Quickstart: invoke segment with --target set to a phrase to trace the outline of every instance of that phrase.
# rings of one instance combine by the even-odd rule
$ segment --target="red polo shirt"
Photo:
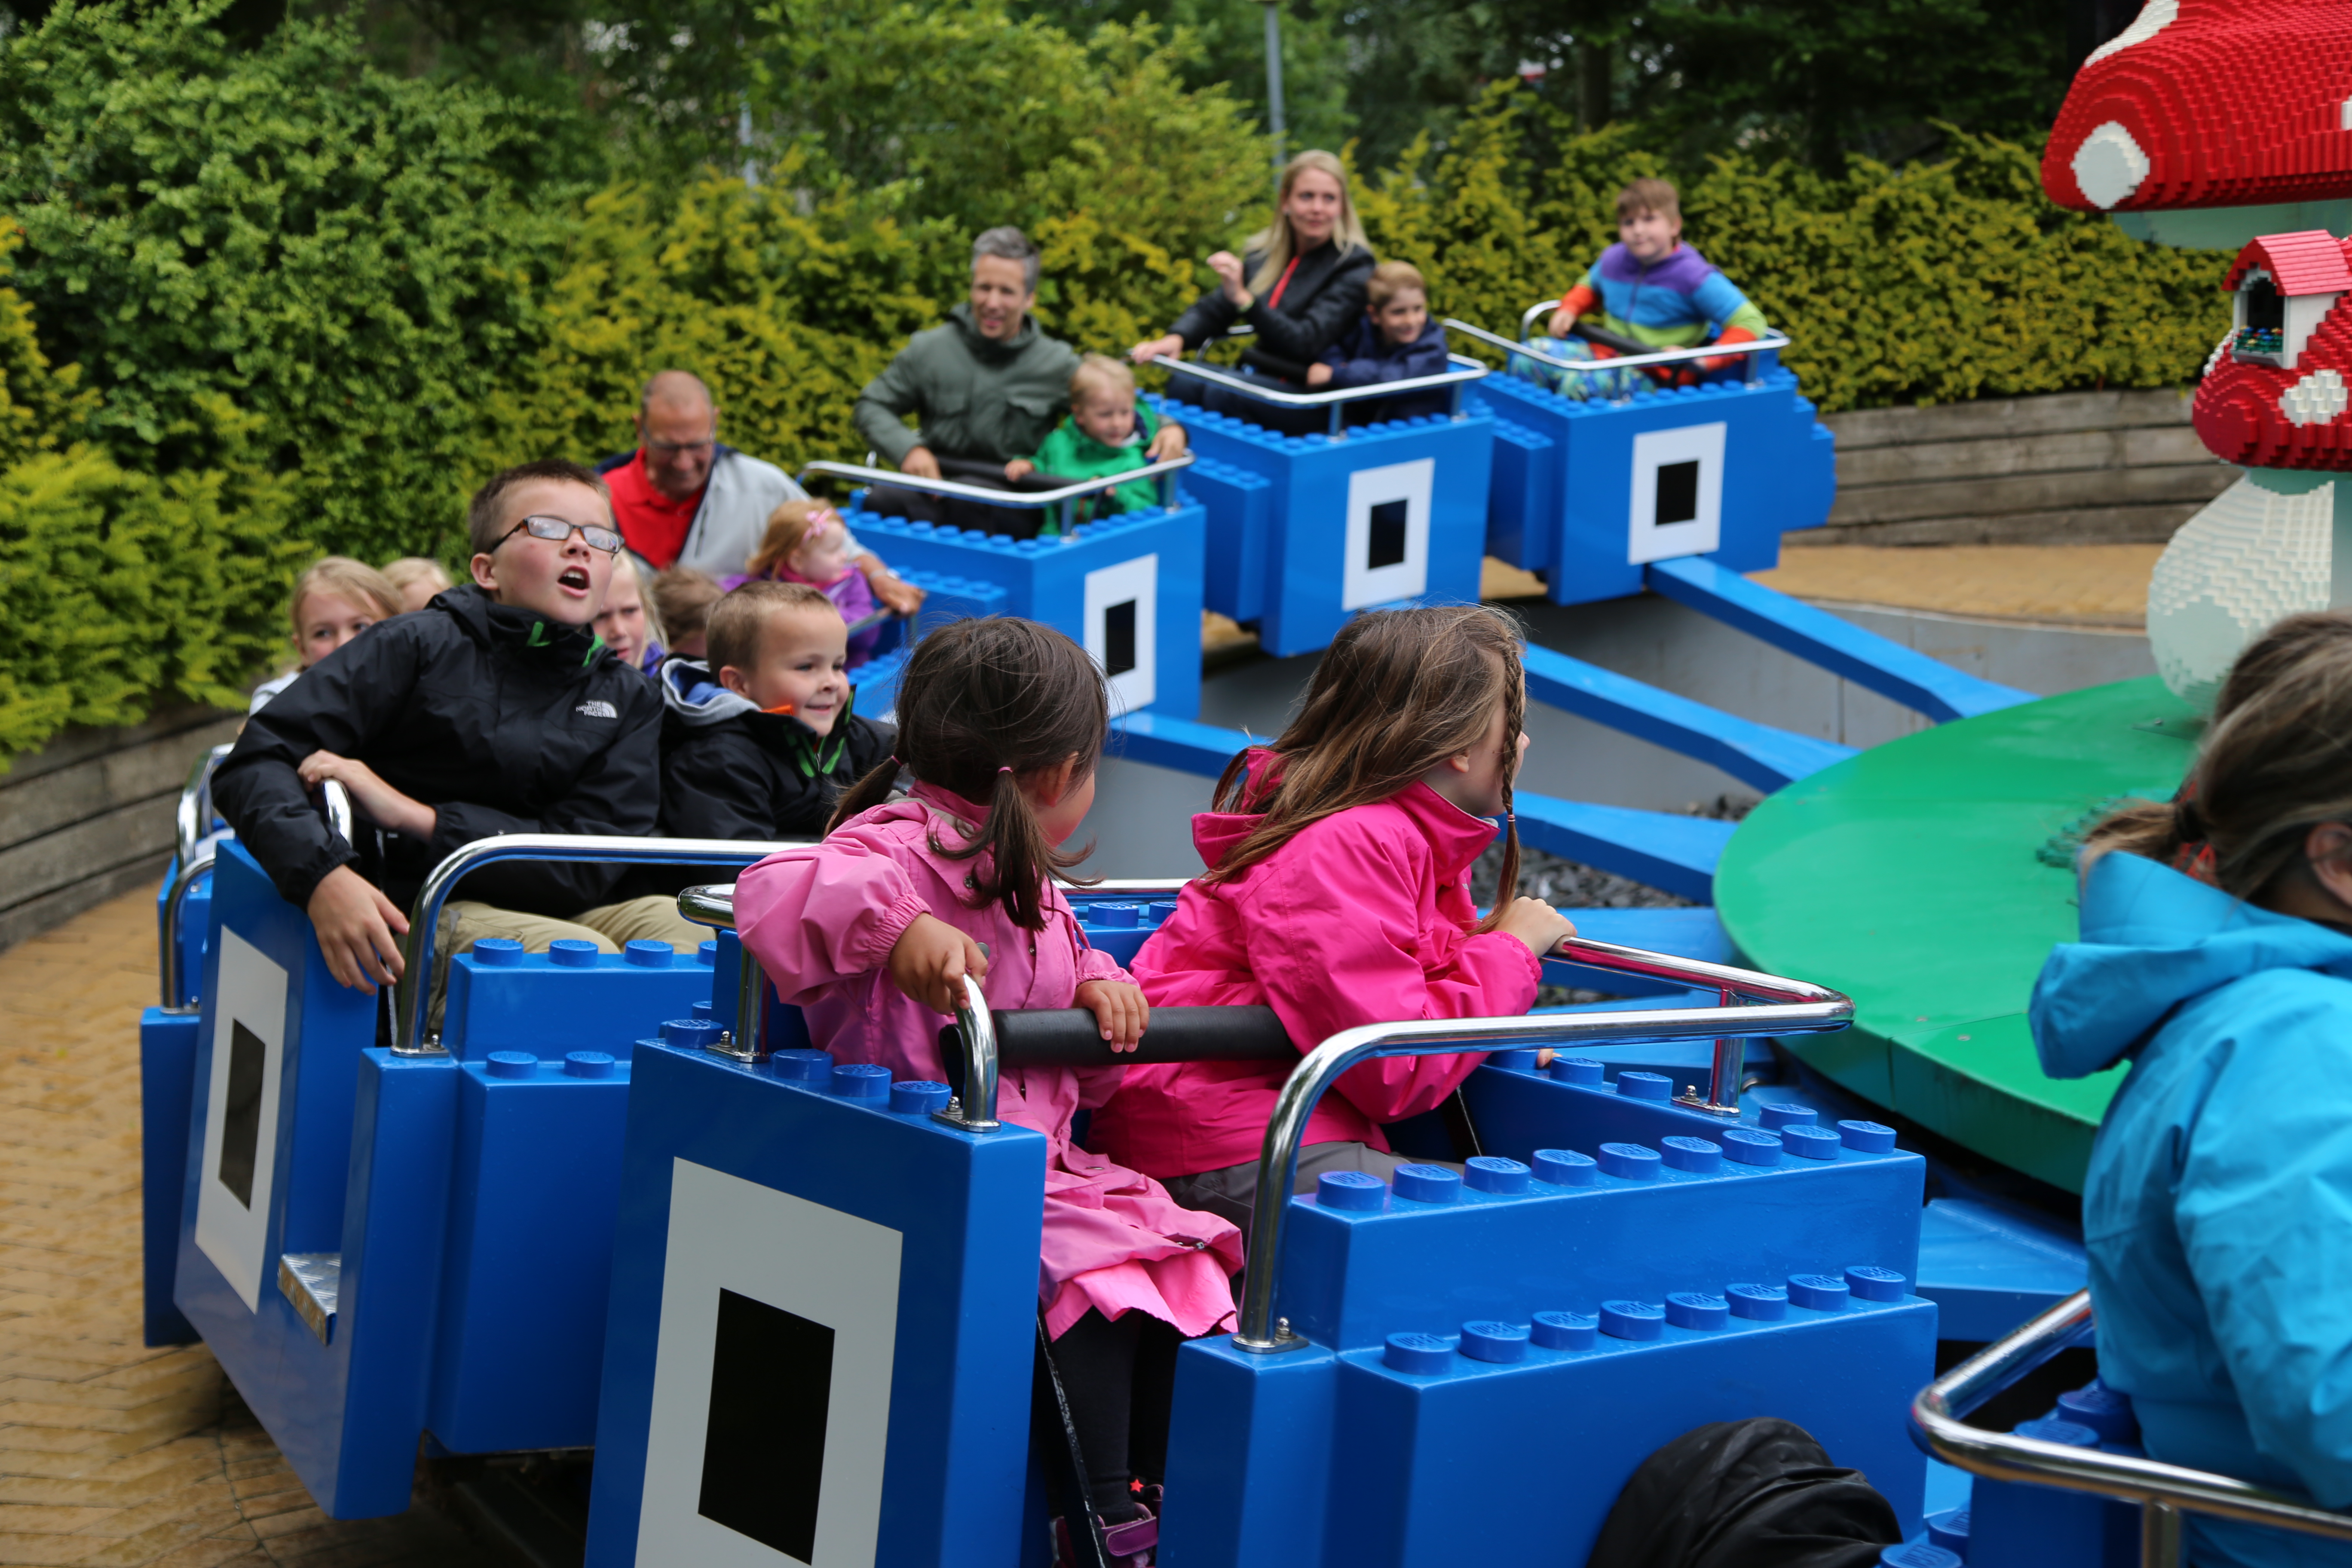
[[[655,488],[645,469],[642,447],[634,458],[603,475],[610,489],[616,522],[629,549],[657,569],[672,566],[680,553],[704,494],[702,489],[682,500],[673,500]]]

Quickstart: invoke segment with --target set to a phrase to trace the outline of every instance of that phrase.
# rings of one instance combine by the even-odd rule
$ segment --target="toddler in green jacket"
[[[1158,427],[1150,410],[1138,405],[1136,382],[1125,363],[1091,353],[1082,358],[1068,383],[1073,413],[1046,436],[1034,459],[1016,459],[1005,465],[1006,479],[1016,481],[1034,472],[1074,482],[1147,467],[1151,461],[1147,449]],[[1097,502],[1096,516],[1139,510],[1158,504],[1156,480],[1140,480],[1109,490]]]

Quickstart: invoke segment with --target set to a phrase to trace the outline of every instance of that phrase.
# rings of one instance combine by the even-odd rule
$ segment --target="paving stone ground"
[[[390,1520],[338,1522],[325,1518],[202,1346],[150,1350],[141,1343],[138,1015],[156,995],[153,891],[147,889],[113,900],[0,954],[0,1564],[196,1568],[299,1563],[303,1568],[488,1568],[494,1563],[445,1516],[426,1507]]]

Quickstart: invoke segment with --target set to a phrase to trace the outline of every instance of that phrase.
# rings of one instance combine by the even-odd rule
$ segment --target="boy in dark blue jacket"
[[[1307,372],[1307,385],[1318,390],[1360,387],[1444,374],[1450,366],[1444,327],[1430,321],[1423,276],[1410,264],[1391,260],[1374,268],[1368,287],[1367,314],[1332,345]],[[1357,403],[1349,408],[1348,423],[1358,424],[1448,413],[1452,402],[1446,392],[1433,391]]]

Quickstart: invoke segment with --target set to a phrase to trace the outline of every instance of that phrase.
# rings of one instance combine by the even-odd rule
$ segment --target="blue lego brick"
[[[198,1014],[166,1014],[158,1006],[142,1012],[140,1035],[142,1145],[143,1342],[151,1347],[186,1343],[197,1338],[196,1331],[173,1302],[200,1019]]]
[[[1922,1219],[1917,1290],[1940,1304],[1945,1338],[1980,1342],[1999,1338],[2087,1285],[2087,1256],[2078,1235],[2059,1228],[2040,1215],[1970,1199],[1939,1197],[1927,1205]]]
[[[632,943],[625,953],[527,953],[503,944],[459,954],[452,960],[443,1033],[444,1047],[465,1061],[478,1062],[496,1050],[526,1049],[558,1062],[571,1050],[604,1051],[625,1061],[636,1039],[656,1031],[663,1021],[691,1016],[696,1003],[712,999],[712,949],[679,955],[665,942]]]
[[[1486,552],[1525,570],[1546,574],[1551,566],[1554,539],[1546,524],[1558,511],[1559,466],[1554,458],[1552,441],[1536,430],[1498,416],[1496,419]]]
[[[1773,363],[1753,384],[1735,379],[1675,389],[1643,392],[1622,402],[1570,399],[1516,377],[1494,376],[1480,384],[1478,395],[1496,414],[1551,441],[1548,472],[1555,501],[1548,513],[1547,591],[1555,603],[1576,605],[1640,593],[1645,561],[1703,554],[1739,572],[1776,565],[1781,532],[1821,525],[1834,497],[1833,438],[1798,394],[1794,374]],[[1698,526],[1685,535],[1651,531],[1674,519],[1656,510],[1636,518],[1637,492],[1657,498],[1655,487],[1637,481],[1637,472],[1687,461],[1700,464],[1696,512],[1684,515]],[[1708,495],[1715,496],[1715,544],[1703,544]]]
[[[1053,625],[1088,649],[1110,676],[1116,711],[1151,710],[1186,718],[1198,712],[1204,513],[1198,503],[1187,501],[1171,511],[1153,508],[1078,526],[1068,536],[1024,541],[856,511],[849,520],[858,534],[904,574],[927,572],[935,577],[908,579],[929,588],[987,584],[1003,590],[1002,612]],[[937,611],[928,603],[918,623],[918,635],[961,608],[944,602]]]
[[[1515,816],[1521,840],[1537,847],[1690,899],[1711,901],[1713,872],[1738,826],[1727,821],[1558,799],[1522,790],[1514,793]]]
[[[895,709],[899,681],[911,648],[902,647],[878,656],[849,672],[852,689],[853,710],[877,722],[889,722]]]
[[[2029,1483],[1977,1477],[1971,1488],[1968,1521],[1968,1545],[1970,1561],[2009,1568],[2100,1568],[2104,1563],[2135,1564],[2140,1562],[2137,1510],[2095,1495]],[[2015,1433],[2070,1447],[2103,1447],[2097,1431],[2069,1420],[2044,1417],[2017,1425]]]
[[[1202,503],[1205,516],[1204,606],[1242,622],[1255,622],[1264,615],[1272,485],[1264,476],[1244,468],[1198,456],[1192,467],[1185,471],[1184,488]]]
[[[1268,481],[1263,595],[1254,604],[1243,593],[1233,601],[1235,609],[1256,609],[1260,637],[1265,650],[1280,658],[1320,649],[1357,611],[1407,601],[1475,601],[1478,596],[1495,438],[1493,416],[1477,407],[1454,419],[1434,415],[1360,426],[1336,441],[1326,436],[1283,437],[1239,419],[1171,402],[1166,410],[1183,423],[1201,458],[1256,473]],[[1208,521],[1213,554],[1234,561],[1234,582],[1245,584],[1257,548],[1236,520],[1213,514]]]
[[[927,597],[916,618],[916,638],[953,619],[1014,613],[1012,595],[1001,583],[991,579],[918,567],[900,568],[893,566],[907,582],[924,590]]]
[[[1562,908],[1560,911],[1575,924],[1580,937],[1719,964],[1735,964],[1738,956],[1713,908]],[[1688,987],[1547,958],[1543,966],[1546,984],[1601,991],[1616,996],[1680,995]]]
[[[509,1049],[462,1062],[457,1081],[450,1218],[443,1267],[427,1427],[455,1453],[583,1447],[593,1445],[631,1067],[599,1049],[567,1056],[558,1044],[547,1057]]]
[[[1146,899],[1116,893],[1092,894],[1076,889],[1068,894],[1089,945],[1107,953],[1123,966],[1130,964],[1140,947],[1177,909],[1175,898]]]
[[[1774,591],[1715,561],[1696,558],[1657,563],[1645,567],[1644,581],[1652,590],[1940,721],[1972,716],[2036,700],[2035,694],[1982,680],[1816,607]]]
[[[1669,1136],[1708,1138],[1719,1147],[1724,1122],[1673,1105],[1486,1066],[1464,1088],[1487,1152],[1530,1163],[1537,1150],[1570,1150],[1599,1160],[1604,1145],[1640,1145],[1654,1157],[1623,1165],[1655,1173],[1639,1180],[1588,1165],[1589,1185],[1558,1185],[1530,1179],[1522,1194],[1492,1193],[1455,1183],[1453,1201],[1433,1204],[1384,1193],[1377,1209],[1328,1208],[1306,1196],[1292,1201],[1276,1307],[1306,1338],[1341,1351],[1378,1346],[1390,1332],[1448,1332],[1467,1318],[1526,1319],[1546,1307],[1592,1312],[1600,1301],[1624,1295],[1656,1300],[1668,1291],[1801,1271],[1825,1264],[1880,1266],[1916,1278],[1925,1161],[1903,1151],[1870,1154],[1842,1147],[1827,1161],[1782,1152],[1775,1165],[1747,1165],[1719,1155],[1712,1173],[1679,1169],[1654,1156]]]
[[[1582,717],[1709,763],[1767,793],[1857,754],[1854,748],[1791,732],[1732,715],[1549,648],[1529,644],[1523,654],[1529,696]]]
[[[1115,717],[1112,725],[1118,756],[1211,778],[1219,777],[1234,754],[1251,745],[1264,743],[1239,731],[1157,713],[1144,713]]]
[[[610,1300],[586,1563],[593,1567],[742,1559],[744,1533],[798,1561],[872,1563],[883,1568],[1011,1568],[1037,1555],[1022,1536],[1045,1140],[1017,1126],[974,1135],[933,1121],[925,1108],[845,1098],[758,1068],[647,1040],[635,1053]]]

